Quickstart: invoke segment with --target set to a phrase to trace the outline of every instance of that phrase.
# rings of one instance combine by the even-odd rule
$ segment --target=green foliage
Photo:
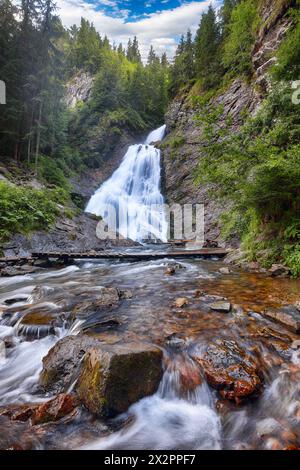
[[[249,74],[252,72],[251,53],[251,49],[255,40],[255,35],[259,20],[257,4],[258,4],[258,0],[244,0],[240,3],[238,3],[232,11],[230,21],[226,29],[228,33],[224,45],[222,60],[226,69],[230,69],[230,74]]]
[[[49,229],[54,222],[59,212],[55,199],[58,195],[49,190],[42,191],[28,188],[21,188],[4,182],[0,182],[0,241],[4,241],[11,235],[18,233],[26,234],[34,230],[44,229]]]
[[[290,268],[291,272],[294,277],[300,277],[300,244],[298,243],[299,244],[289,246],[285,246],[285,248],[283,254],[283,258],[286,265]]]
[[[275,79],[294,80],[299,80],[300,74],[300,22],[299,11],[295,9],[290,12],[291,19],[293,19],[294,27],[290,29],[285,40],[282,43],[276,55],[278,60],[277,64],[273,68],[273,75]],[[297,3],[299,9],[299,0]]]
[[[212,183],[214,194],[231,200],[234,209],[224,220],[223,236],[226,238],[238,235],[242,240],[251,260],[259,255],[260,260],[264,258],[266,266],[280,257],[286,244],[293,246],[299,242],[300,236],[299,210],[300,206],[300,146],[299,142],[300,118],[298,110],[291,100],[291,88],[289,84],[278,84],[274,89],[255,118],[247,119],[240,132],[232,135],[230,119],[225,126],[221,124],[222,109],[204,101],[199,111],[198,120],[203,129],[203,136],[207,139],[195,176],[198,184]],[[286,257],[289,262],[297,257],[291,247],[291,254]]]

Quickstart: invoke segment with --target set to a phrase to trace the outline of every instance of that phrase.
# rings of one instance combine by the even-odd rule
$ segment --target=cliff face
[[[196,185],[194,181],[194,171],[201,156],[205,142],[201,125],[195,121],[197,110],[191,105],[190,89],[173,99],[166,115],[167,133],[166,141],[162,149],[164,190],[168,203],[205,203],[205,221],[206,239],[220,240],[220,215],[230,208],[230,202],[219,203],[210,193],[211,187]],[[259,108],[270,87],[268,75],[268,70],[276,61],[276,53],[290,25],[288,18],[284,16],[287,10],[294,2],[287,0],[274,9],[274,1],[269,0],[264,3],[264,7],[261,13],[261,27],[252,54],[254,73],[252,81],[248,84],[242,78],[237,78],[228,85],[227,89],[211,99],[210,104],[212,108],[221,105],[223,112],[219,119],[218,126],[222,127],[229,118],[231,119],[230,133],[237,133],[244,121],[245,112],[250,115],[255,115]],[[233,246],[239,241],[232,241]]]

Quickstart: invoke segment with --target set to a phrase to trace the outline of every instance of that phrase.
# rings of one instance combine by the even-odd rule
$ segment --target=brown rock
[[[174,266],[170,266],[165,270],[165,274],[171,276],[176,274],[176,270]]]
[[[200,365],[203,369],[206,379],[210,385],[218,390],[222,398],[236,401],[237,403],[244,398],[258,393],[261,386],[261,381],[258,375],[257,365],[251,357],[234,341],[222,340],[217,340],[209,345],[206,350],[202,355],[192,356]]]
[[[31,417],[31,421],[33,425],[41,424],[58,421],[69,414],[74,410],[78,403],[76,398],[72,395],[66,394],[61,394],[53,399],[35,408]]]
[[[231,273],[230,269],[227,267],[221,267],[219,270],[220,273],[224,275],[227,275]]]

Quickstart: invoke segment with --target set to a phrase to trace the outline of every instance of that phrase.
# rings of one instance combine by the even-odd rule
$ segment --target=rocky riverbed
[[[300,445],[300,413],[299,392],[300,364],[300,281],[284,278],[273,278],[267,273],[246,272],[214,260],[185,261],[159,260],[154,262],[121,263],[113,262],[78,262],[66,268],[56,268],[0,279],[0,421],[1,427],[0,448],[9,449],[298,449]]]

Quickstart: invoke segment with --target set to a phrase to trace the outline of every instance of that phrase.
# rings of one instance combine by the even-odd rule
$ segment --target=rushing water
[[[123,236],[139,242],[149,238],[166,241],[167,235],[167,228],[163,208],[164,200],[160,188],[161,177],[160,156],[160,151],[151,144],[159,141],[163,138],[166,126],[165,125],[150,133],[144,144],[130,146],[120,166],[114,173],[96,192],[89,201],[86,211],[101,216],[109,223],[111,228],[115,228]]]
[[[122,263],[110,262],[79,262],[65,269],[49,269],[42,273],[0,280],[0,338],[6,342],[6,352],[0,360],[0,404],[6,406],[10,404],[40,402],[47,398],[38,387],[38,379],[42,366],[42,359],[61,337],[83,331],[96,334],[99,339],[110,344],[115,344],[134,341],[153,343],[163,348],[165,356],[165,371],[158,393],[133,405],[127,413],[108,425],[82,409],[72,421],[43,426],[43,431],[36,427],[10,421],[0,415],[0,448],[18,444],[26,448],[154,449],[194,449],[273,448],[299,444],[300,405],[299,400],[299,358],[297,350],[283,360],[269,342],[266,332],[271,327],[274,337],[289,338],[290,342],[298,337],[257,315],[263,309],[298,301],[299,281],[269,279],[264,275],[245,273],[238,270],[227,276],[219,274],[220,262],[199,260],[181,261],[174,277],[165,275],[166,266],[173,260],[161,260],[153,262]],[[255,350],[265,361],[261,368],[264,379],[264,389],[259,397],[240,406],[220,401],[217,393],[204,380],[183,382],[183,377],[199,377],[199,367],[192,358],[190,351],[202,347],[219,337],[235,340],[249,351]],[[79,298],[91,299],[104,287],[109,286],[132,290],[134,298],[121,301],[113,310],[92,315],[84,320],[70,320]],[[194,296],[198,290],[227,297],[236,307],[232,314],[213,313]],[[174,299],[184,296],[189,299],[189,304],[183,309],[174,308]],[[102,327],[103,317],[118,320],[113,326]]]

